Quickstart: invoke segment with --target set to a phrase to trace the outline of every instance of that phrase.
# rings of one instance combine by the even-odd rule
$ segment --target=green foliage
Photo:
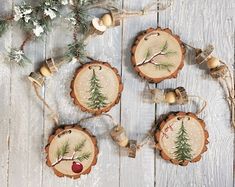
[[[175,66],[171,63],[165,62],[161,62],[163,63],[158,63],[154,64],[155,66],[161,70],[166,70],[170,72],[170,68]]]
[[[85,6],[80,6],[79,8],[75,8],[74,13],[74,17],[76,21],[76,23],[75,27],[77,28],[77,32],[81,32],[82,34],[86,34],[84,33],[88,32],[90,23],[88,19],[89,17],[89,15],[87,11],[84,7]]]
[[[189,140],[187,132],[184,126],[183,122],[183,120],[180,128],[177,134],[179,136],[175,137],[178,139],[175,141],[176,147],[176,151],[174,152],[175,156],[175,158],[181,162],[185,161],[186,160],[190,160],[192,159],[192,155],[191,153],[192,151],[191,146],[188,142]]]
[[[1,19],[0,20],[0,37],[7,31],[9,24],[7,20]]]
[[[106,106],[107,104],[107,98],[102,94],[101,89],[102,87],[100,86],[100,82],[96,75],[94,68],[93,70],[93,74],[91,79],[90,80],[90,88],[89,92],[91,96],[88,100],[89,100],[88,106],[93,109],[99,109]]]
[[[83,153],[75,158],[75,160],[77,160],[81,162],[84,160],[90,159],[88,158],[92,155],[91,154],[90,152],[86,152],[84,153]]]
[[[168,49],[168,43],[167,40],[161,48],[161,51],[164,52]]]
[[[74,42],[68,45],[68,49],[66,53],[65,52],[65,56],[67,56],[71,60],[73,57],[78,58],[82,61],[83,60],[86,58],[86,54],[85,49],[86,46],[83,41],[74,41]]]
[[[161,48],[161,52],[162,52],[164,56],[169,56],[177,54],[176,53],[176,51],[174,51],[168,50],[168,43],[167,40]]]
[[[74,149],[75,152],[80,152],[85,145],[86,140],[85,139],[83,140],[76,145]]]
[[[69,144],[67,140],[59,149],[58,147],[56,154],[58,159],[64,156],[69,153]]]
[[[13,62],[18,65],[22,67],[23,67],[28,64],[32,62],[25,56],[25,55],[23,51],[15,48],[11,48],[10,53],[9,51],[8,56],[11,62]]]

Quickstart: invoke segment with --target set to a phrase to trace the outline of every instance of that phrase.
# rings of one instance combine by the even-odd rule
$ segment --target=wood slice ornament
[[[71,84],[71,96],[74,100],[74,103],[79,106],[82,111],[89,112],[96,115],[109,111],[113,106],[119,102],[122,90],[123,90],[123,86],[120,75],[118,73],[117,69],[112,67],[106,62],[93,61],[84,65],[79,67],[75,74],[74,78]]]
[[[83,175],[90,173],[92,166],[96,165],[98,152],[97,141],[95,137],[85,129],[78,125],[71,125],[67,126],[60,127],[49,137],[48,144],[45,149],[47,154],[47,162],[46,162],[48,166],[53,168],[55,174],[60,177],[64,177],[65,176],[76,179]]]
[[[132,47],[132,55],[131,60],[134,68],[141,77],[148,80],[149,82],[153,82],[158,83],[166,79],[176,78],[179,71],[183,68],[184,64],[184,59],[185,49],[182,42],[178,36],[173,34],[170,29],[164,29],[158,28],[156,29],[150,28],[138,36]]]
[[[210,142],[207,140],[209,136],[207,130],[205,130],[205,125],[204,121],[198,118],[195,114],[191,113],[179,112],[174,113],[170,113],[160,124],[160,128],[156,131],[155,135],[155,139],[157,144],[157,148],[160,150],[160,154],[163,158],[163,159],[171,161],[174,164],[186,166],[190,162],[198,162],[201,158],[201,154],[205,152],[207,149],[206,145]]]

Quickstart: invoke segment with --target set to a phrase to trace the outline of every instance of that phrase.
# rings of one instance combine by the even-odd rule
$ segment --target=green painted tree
[[[93,68],[93,73],[91,78],[90,81],[90,88],[89,92],[91,96],[88,98],[89,102],[88,101],[88,106],[93,109],[99,109],[105,107],[107,104],[107,99],[103,94],[101,91],[101,87],[102,88],[100,84],[100,80],[97,77],[94,69]]]
[[[179,136],[175,137],[178,139],[175,141],[176,147],[176,151],[174,152],[175,156],[176,159],[182,162],[186,160],[191,160],[192,156],[191,152],[192,152],[191,146],[188,142],[189,140],[187,132],[184,126],[183,120],[180,128],[177,134]]]

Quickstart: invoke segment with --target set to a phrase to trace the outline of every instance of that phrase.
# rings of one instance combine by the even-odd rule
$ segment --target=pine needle
[[[79,29],[76,31],[81,33],[82,34],[86,34],[84,33],[88,32],[90,23],[89,19],[89,15],[87,10],[84,8],[87,6],[79,5],[73,10],[74,14],[74,17],[76,21],[76,25],[75,26]]]
[[[168,42],[166,41],[161,49],[162,52],[165,52],[168,48]]]
[[[11,62],[13,62],[18,65],[22,67],[26,66],[28,64],[32,62],[26,57],[26,56],[23,51],[15,48],[11,48],[10,52],[8,53],[8,57],[9,57]]]
[[[90,152],[84,152],[86,153],[82,153],[79,157],[78,155],[75,159],[81,162],[84,160],[90,159],[88,158],[92,155],[91,154]]]
[[[75,152],[80,152],[85,145],[86,140],[85,139],[83,140],[76,145],[74,149]]]
[[[69,144],[67,140],[60,148],[58,148],[56,152],[57,158],[60,158],[64,156],[68,153],[69,153]]]
[[[76,41],[68,45],[68,49],[66,53],[65,52],[65,56],[66,56],[72,60],[72,58],[75,58],[73,57],[77,58],[82,61],[83,60],[86,58],[86,54],[85,49],[86,45],[81,41]]]

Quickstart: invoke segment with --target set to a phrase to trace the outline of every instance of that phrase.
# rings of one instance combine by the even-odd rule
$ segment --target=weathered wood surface
[[[193,53],[187,53],[185,66],[176,80],[167,80],[157,85],[150,85],[162,88],[169,88],[183,85],[192,94],[201,96],[207,99],[209,107],[199,116],[205,120],[210,136],[208,149],[200,162],[184,167],[175,166],[161,159],[157,152],[147,146],[137,153],[136,159],[126,158],[126,152],[120,150],[111,140],[108,134],[104,134],[108,127],[109,119],[104,118],[86,122],[84,126],[88,128],[98,137],[100,152],[97,164],[89,175],[83,177],[79,180],[55,177],[52,170],[45,165],[44,147],[47,142],[47,138],[53,127],[53,122],[48,119],[48,112],[36,98],[30,83],[26,80],[26,76],[48,57],[61,55],[67,43],[71,42],[71,33],[59,20],[52,32],[45,38],[45,42],[32,42],[26,47],[26,52],[33,61],[33,64],[24,69],[8,65],[2,55],[9,46],[18,46],[23,39],[23,37],[18,28],[13,28],[0,39],[0,50],[1,54],[0,65],[0,146],[1,150],[0,165],[0,187],[8,186],[12,187],[19,186],[50,187],[80,186],[89,187],[93,186],[102,187],[114,186],[128,187],[132,186],[141,187],[146,186],[155,187],[172,186],[176,187],[183,186],[230,187],[234,185],[234,131],[229,124],[229,111],[222,91],[218,84],[207,75],[205,71],[194,65]],[[232,0],[225,1],[201,0],[194,1],[184,0],[176,0],[170,9],[155,15],[150,15],[139,18],[129,18],[124,20],[121,26],[107,31],[104,35],[91,39],[87,47],[91,57],[109,62],[118,69],[123,78],[124,88],[120,104],[115,106],[109,113],[126,128],[130,138],[141,140],[156,118],[172,110],[195,111],[195,106],[191,104],[183,106],[169,106],[161,104],[157,106],[144,102],[142,91],[145,87],[145,82],[134,73],[130,60],[130,49],[135,37],[139,32],[148,28],[158,26],[171,28],[173,32],[181,36],[182,40],[197,47],[203,47],[210,42],[216,46],[215,54],[230,65],[234,66],[234,19],[235,5]],[[48,102],[60,115],[60,122],[67,124],[75,123],[87,115],[74,106],[69,96],[69,87],[74,71],[80,64],[70,64],[62,66],[60,72],[47,81],[42,93]],[[128,9],[141,9],[149,0],[124,0],[119,4]],[[0,7],[1,15],[11,10],[13,4],[17,4],[21,0],[0,0]]]

